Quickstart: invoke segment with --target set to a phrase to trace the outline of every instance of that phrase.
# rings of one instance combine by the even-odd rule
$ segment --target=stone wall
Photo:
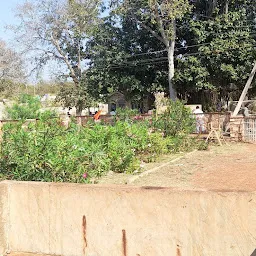
[[[8,238],[10,250],[68,256],[166,256],[170,255],[177,256],[195,256],[199,255],[210,256],[251,255],[256,247],[256,191],[185,191],[171,188],[151,187],[107,186],[72,184],[64,184],[21,182],[8,182],[10,196],[9,201],[9,233]],[[6,193],[6,188],[0,190],[1,196]]]

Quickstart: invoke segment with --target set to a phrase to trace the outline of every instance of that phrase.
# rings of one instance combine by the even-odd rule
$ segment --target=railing
[[[254,116],[252,117],[245,117],[244,120],[244,140],[245,142],[256,143],[256,117]]]

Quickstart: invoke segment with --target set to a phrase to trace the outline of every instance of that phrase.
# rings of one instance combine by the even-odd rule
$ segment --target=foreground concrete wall
[[[7,242],[8,234],[8,223],[9,225],[8,218],[8,187],[7,183],[3,182],[1,182],[0,185],[0,255],[2,255],[7,251],[8,245],[8,240]]]
[[[228,255],[251,255],[256,247],[256,192],[228,192],[180,191],[162,188],[107,187],[66,184],[29,183],[19,183],[9,183],[10,209],[9,250],[20,251],[46,253],[67,256],[164,256]]]

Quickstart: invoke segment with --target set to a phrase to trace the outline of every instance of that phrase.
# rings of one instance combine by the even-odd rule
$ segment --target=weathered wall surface
[[[206,191],[180,191],[167,188],[147,188],[94,186],[65,184],[29,183],[16,183],[10,183],[10,232],[9,237],[10,249],[14,251],[39,252],[67,256],[182,256],[251,255],[256,247],[256,192],[228,192]]]
[[[231,139],[235,140],[236,141],[243,141],[244,137],[244,117],[234,117],[230,118],[230,125],[229,123],[230,129],[230,135]]]
[[[3,255],[6,251],[8,247],[7,241],[8,229],[8,190],[7,183],[3,182],[0,182],[0,255]]]

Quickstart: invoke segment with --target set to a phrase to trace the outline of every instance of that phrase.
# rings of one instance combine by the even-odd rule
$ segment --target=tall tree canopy
[[[162,1],[154,0],[125,0],[121,1],[116,0],[112,1],[119,6],[119,12],[129,16],[137,25],[143,28],[149,32],[158,39],[160,43],[164,45],[167,52],[168,62],[168,71],[169,93],[170,98],[174,100],[176,99],[176,91],[172,83],[172,80],[174,76],[174,55],[176,35],[176,20],[182,19],[185,14],[190,10],[190,5],[188,0],[171,0],[173,1],[166,0]]]
[[[255,45],[256,47],[255,21],[251,16],[255,14],[251,9],[247,1],[240,1],[240,5],[237,1],[212,1],[212,5],[206,5],[209,1],[197,1],[192,17],[188,17],[187,21],[181,25],[184,28],[180,30],[181,34],[179,36],[183,38],[184,42],[184,47],[181,51],[181,57],[177,59],[177,71],[174,80],[180,97],[190,100],[194,103],[198,101],[202,102],[206,105],[212,106],[222,99],[229,100],[230,97],[237,99],[249,75],[256,56]],[[214,95],[214,98],[208,98]]]
[[[87,71],[87,77],[89,81],[91,90],[94,90],[93,94],[107,95],[113,92],[118,91],[123,93],[127,99],[133,99],[134,102],[142,102],[143,98],[149,97],[156,91],[161,90],[165,90],[168,86],[166,78],[167,71],[166,64],[162,62],[163,59],[154,60],[161,55],[148,56],[145,52],[159,50],[159,46],[158,40],[147,31],[138,27],[133,21],[125,17],[119,21],[119,26],[115,26],[115,17],[109,16],[105,21],[98,29],[92,39],[88,44],[88,48],[90,53],[90,67]],[[163,58],[165,62],[166,57]],[[164,81],[159,82],[160,79]]]
[[[74,89],[80,92],[81,86],[85,86],[84,71],[86,67],[85,63],[87,54],[85,45],[86,41],[90,38],[93,31],[100,21],[99,14],[100,0],[67,1],[63,0],[56,1],[54,0],[35,0],[33,1],[27,1],[18,8],[17,15],[20,20],[20,25],[14,28],[18,36],[18,41],[21,42],[25,52],[28,52],[32,57],[36,69],[40,68],[52,60],[57,61],[65,67],[62,69],[67,71],[63,73],[67,78],[71,78],[75,85]],[[79,114],[84,106],[78,100],[77,110]]]
[[[72,95],[72,102],[66,96],[66,103],[76,105],[80,110],[84,107],[82,103],[84,98],[89,102],[92,96],[102,98],[115,91],[120,91],[128,98],[141,102],[143,98],[148,97],[157,91],[167,91],[172,99],[178,97],[192,103],[203,103],[206,108],[213,108],[219,100],[237,99],[251,70],[255,58],[256,32],[256,6],[253,0],[156,0],[110,0],[110,10],[100,15],[101,0],[64,0],[56,1],[52,0],[34,1],[30,0],[20,7],[18,12],[21,22],[18,35],[26,50],[36,51],[35,60],[39,67],[53,59],[65,65],[67,71],[65,75],[73,80],[75,86]],[[255,82],[250,91],[251,96],[255,91]],[[62,90],[62,96],[68,94]]]
[[[21,81],[24,79],[25,75],[22,56],[13,50],[8,47],[4,41],[0,40],[0,79],[10,80],[17,81]]]

